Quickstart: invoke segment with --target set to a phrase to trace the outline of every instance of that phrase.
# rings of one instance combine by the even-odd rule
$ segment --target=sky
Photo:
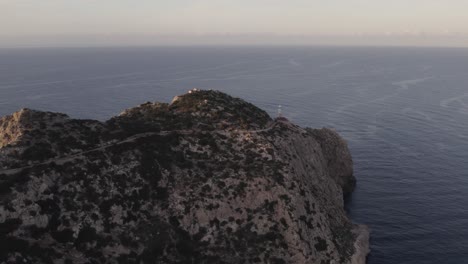
[[[203,44],[330,44],[385,45],[468,46],[468,0],[281,0],[0,0],[0,46],[109,45],[144,45],[171,44],[180,45]]]

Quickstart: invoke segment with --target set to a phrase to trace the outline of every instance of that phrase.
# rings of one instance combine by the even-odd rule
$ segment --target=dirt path
[[[26,169],[32,168],[37,166],[46,165],[53,163],[55,163],[59,165],[63,165],[65,163],[81,157],[86,154],[97,151],[104,150],[104,149],[122,144],[136,141],[138,139],[157,135],[162,136],[166,136],[172,133],[175,133],[183,135],[188,135],[201,132],[200,130],[176,130],[172,131],[151,132],[143,133],[131,136],[121,141],[109,143],[104,144],[99,147],[73,154],[67,156],[54,158],[40,163],[36,163],[28,166],[17,168],[12,169],[0,170],[0,175],[12,175],[17,174],[22,171]],[[275,122],[273,122],[264,129],[254,130],[239,130],[237,131],[242,132],[259,133],[268,131],[273,128]]]

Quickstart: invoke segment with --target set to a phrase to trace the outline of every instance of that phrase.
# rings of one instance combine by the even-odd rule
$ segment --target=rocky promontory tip
[[[25,109],[0,119],[0,263],[289,263],[364,263],[369,249],[369,230],[364,226],[352,224],[343,209],[343,194],[352,192],[355,184],[352,161],[346,142],[335,132],[329,129],[304,129],[283,118],[273,119],[264,111],[249,103],[217,91],[193,90],[176,98],[170,103],[147,103],[127,110],[106,122],[72,119],[62,114]]]

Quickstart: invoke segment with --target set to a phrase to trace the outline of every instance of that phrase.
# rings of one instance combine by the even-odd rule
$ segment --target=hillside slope
[[[347,217],[343,207],[343,192],[352,192],[355,182],[351,156],[344,140],[334,131],[327,129],[303,129],[282,118],[273,120],[263,111],[249,103],[216,91],[197,91],[174,98],[173,103],[147,103],[128,110],[104,123],[90,120],[74,120],[62,114],[24,110],[0,119],[0,262],[15,263],[219,263],[364,263],[368,250],[369,233],[366,227],[353,224]]]

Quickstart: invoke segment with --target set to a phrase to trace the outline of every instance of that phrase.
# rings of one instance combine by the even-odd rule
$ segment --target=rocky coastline
[[[272,119],[266,112],[245,101],[217,91],[193,90],[186,94],[175,97],[171,103],[146,103],[127,110],[105,122],[73,119],[63,114],[24,109],[0,119],[0,263],[279,263],[339,263],[364,264],[369,250],[369,228],[352,223],[344,209],[344,195],[352,193],[356,184],[351,155],[345,140],[331,129],[302,128],[283,118]]]

